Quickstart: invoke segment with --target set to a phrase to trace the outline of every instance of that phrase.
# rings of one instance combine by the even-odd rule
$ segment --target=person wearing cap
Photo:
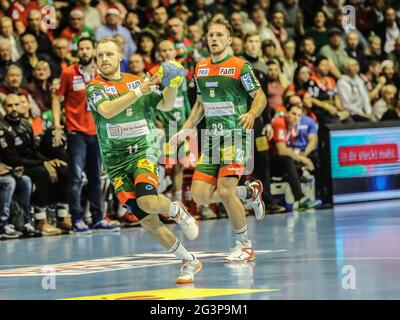
[[[97,29],[96,34],[96,40],[98,41],[105,37],[113,37],[119,34],[124,38],[125,42],[125,49],[123,54],[125,59],[128,60],[131,55],[136,52],[137,48],[136,44],[133,41],[129,30],[119,24],[119,22],[122,16],[120,11],[115,7],[111,7],[107,9],[106,16],[106,24]]]
[[[94,31],[84,24],[85,14],[82,8],[76,6],[70,13],[70,25],[61,32],[60,36],[68,40],[69,42],[69,48],[73,56],[77,55],[76,54],[78,49],[77,45],[80,39],[88,37],[94,39]]]
[[[344,63],[349,56],[345,50],[344,45],[342,41],[342,36],[343,32],[337,28],[333,28],[329,30],[329,44],[323,46],[318,54],[325,57],[330,61],[330,72],[337,80],[340,76],[344,66]]]
[[[106,22],[107,10],[110,8],[117,8],[120,13],[120,19],[118,23],[121,24],[127,13],[127,11],[125,7],[120,1],[110,0],[102,0],[97,2],[99,2],[99,3],[96,7],[96,9],[100,12],[101,22],[103,25],[107,23]]]
[[[77,2],[84,12],[85,16],[84,24],[93,30],[95,30],[101,26],[102,24],[100,13],[98,9],[91,6],[91,0],[78,0]]]

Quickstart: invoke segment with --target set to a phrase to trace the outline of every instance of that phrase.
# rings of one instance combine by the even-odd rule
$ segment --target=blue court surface
[[[320,210],[313,212],[294,213],[267,216],[261,223],[249,216],[248,221],[250,233],[257,256],[255,262],[240,264],[224,264],[223,257],[233,244],[234,237],[228,219],[200,221],[201,232],[200,238],[194,242],[183,241],[187,248],[196,253],[203,263],[203,270],[197,274],[195,285],[187,287],[178,287],[174,282],[181,263],[167,253],[140,228],[125,229],[119,234],[96,234],[89,236],[64,236],[0,242],[0,299],[152,299],[205,299],[222,300],[237,299],[241,300],[298,299],[400,299],[400,200],[338,206],[333,210]],[[177,226],[169,225],[178,235],[182,240],[182,234]]]

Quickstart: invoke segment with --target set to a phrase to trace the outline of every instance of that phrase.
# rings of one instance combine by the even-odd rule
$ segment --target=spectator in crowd
[[[196,62],[197,62],[206,58],[209,56],[209,52],[207,47],[203,38],[203,31],[197,24],[193,24],[188,26],[188,36],[192,43],[193,47],[193,57],[195,61]]]
[[[317,10],[314,15],[313,20],[313,24],[311,28],[305,30],[305,37],[309,37],[313,39],[316,49],[316,53],[317,51],[318,53],[321,48],[329,43],[329,36],[328,31],[326,27],[326,15],[324,11],[322,10]]]
[[[283,77],[278,64],[274,62],[267,62],[268,70],[268,93],[267,97],[268,107],[273,108],[271,109],[277,110],[277,107],[283,105],[283,96],[286,89],[288,85],[286,81]]]
[[[39,9],[39,8],[36,2],[31,0],[17,0],[12,3],[9,8],[7,16],[11,17],[16,26],[17,30],[22,31],[18,34],[22,34],[24,32],[28,25],[28,15],[31,10],[35,9]]]
[[[284,1],[277,2],[273,8],[273,12],[277,12],[278,11],[282,12],[285,18],[285,30],[286,28],[288,38],[295,38],[296,34],[296,29],[298,25],[298,13],[300,12],[300,8],[299,8],[296,0],[282,0]]]
[[[395,106],[395,108],[394,109],[390,109],[385,112],[381,119],[381,121],[389,121],[400,120],[400,94],[398,90],[396,97]]]
[[[145,78],[146,74],[145,69],[145,64],[142,55],[135,53],[129,58],[128,65],[130,70],[129,72],[135,75],[140,77]]]
[[[285,24],[285,20],[284,13],[280,11],[274,11],[272,14],[271,19],[271,23],[270,28],[273,33],[275,37],[279,42],[280,46],[283,47],[283,43],[288,40],[288,36],[286,30],[284,26]]]
[[[233,38],[232,36],[232,41],[231,45],[233,52],[234,55],[236,56],[240,56],[243,52],[243,42],[242,38],[234,36]]]
[[[232,35],[243,39],[245,35],[243,30],[244,20],[244,19],[241,13],[236,11],[231,13],[229,21],[231,25],[233,30],[233,34]]]
[[[289,83],[293,82],[294,73],[297,67],[297,63],[294,59],[296,50],[296,44],[294,40],[290,39],[283,43],[283,47],[284,55],[282,59],[281,58],[283,74]]]
[[[368,70],[365,75],[361,74],[361,75],[367,87],[368,91],[369,98],[372,103],[376,102],[379,97],[382,87],[386,84],[386,79],[381,73],[381,64],[376,60],[371,60],[367,59],[368,63]]]
[[[123,20],[124,20],[127,13],[127,11],[123,4],[114,0],[100,0],[99,3],[96,8],[97,8],[100,13],[101,21],[102,25],[107,24],[107,20],[108,10],[110,9],[114,9],[118,10],[119,13],[117,18],[118,22],[118,24],[121,24]]]
[[[92,115],[87,106],[86,89],[85,85],[95,78],[96,72],[94,61],[94,41],[90,38],[82,38],[78,43],[78,56],[81,62],[69,66],[62,72],[60,86],[53,97],[52,109],[54,114],[55,140],[56,145],[61,145],[63,138],[63,128],[61,124],[61,99],[65,97],[64,104],[67,134],[68,168],[68,202],[73,224],[72,232],[79,234],[85,234],[92,233],[83,220],[83,210],[81,206],[81,192],[83,173],[86,166],[87,174],[90,206],[93,222],[93,231],[117,231],[117,227],[103,219],[104,215],[101,200],[101,162],[99,146],[97,141],[95,124]]]
[[[394,64],[394,69],[396,70],[400,70],[400,36],[396,38],[394,46],[394,50],[388,55],[388,59],[390,59]]]
[[[51,100],[52,90],[54,90],[54,84],[57,82],[52,82],[50,66],[48,62],[41,59],[36,65],[33,71],[33,78],[31,83],[27,87],[28,92],[29,92],[34,100],[37,104],[42,113],[51,109]]]
[[[335,16],[336,12],[340,11],[340,7],[342,3],[342,1],[340,0],[327,0],[323,6],[322,7],[323,12],[326,14],[327,22],[329,25],[333,25],[335,21]]]
[[[139,21],[138,25],[141,29],[145,27],[148,23],[148,21],[144,12],[144,11],[141,6],[139,6],[138,0],[123,0],[122,2],[125,7],[127,11],[127,16],[126,14],[125,20],[127,20],[129,14],[135,14]]]
[[[199,26],[203,31],[212,17],[212,13],[208,10],[205,0],[195,0],[192,6],[191,7],[189,3],[189,8],[192,13],[192,16],[188,19],[189,24],[195,24]]]
[[[47,54],[51,52],[52,45],[49,36],[46,32],[42,31],[42,25],[43,17],[40,11],[35,9],[29,12],[28,17],[28,27],[26,31],[26,32],[34,35],[35,36],[38,43],[38,53],[42,53]]]
[[[381,91],[381,98],[374,104],[372,109],[373,117],[374,121],[379,121],[386,112],[387,111],[391,109],[394,109],[395,105],[395,100],[397,92],[396,86],[389,84],[388,85],[384,85]]]
[[[306,65],[310,69],[311,73],[314,73],[315,69],[314,65],[316,60],[315,50],[316,50],[315,42],[313,38],[305,36],[302,40],[300,46],[300,55],[297,61],[299,66],[300,65]]]
[[[360,122],[361,121],[372,121],[372,109],[368,95],[367,89],[363,81],[359,75],[359,65],[358,61],[349,57],[345,63],[345,72],[338,81],[337,88],[338,94],[345,109],[349,111],[354,121]]]
[[[384,12],[384,21],[377,25],[375,30],[375,34],[382,40],[381,45],[381,50],[387,54],[388,54],[394,50],[394,46],[396,38],[400,37],[400,31],[398,21],[397,23],[396,10],[392,7],[387,7]]]
[[[138,42],[139,36],[142,31],[142,30],[139,26],[139,21],[140,23],[139,16],[134,12],[129,12],[127,15],[126,19],[124,21],[124,26],[129,30],[131,38],[135,44]]]
[[[371,5],[366,8],[366,15],[367,19],[365,28],[363,30],[365,34],[368,34],[375,29],[377,25],[378,25],[384,21],[384,10],[386,6],[386,0],[377,0],[375,1],[371,1]]]
[[[30,109],[33,115],[36,116],[40,115],[40,110],[37,104],[29,93],[25,88],[22,88],[22,69],[16,65],[12,65],[7,69],[5,78],[4,83],[0,85],[0,101],[4,100],[7,95],[11,93],[14,93],[18,95],[21,94],[28,96],[29,101]]]
[[[360,43],[358,32],[352,31],[348,33],[347,32],[346,43],[346,51],[349,57],[356,59],[360,64],[360,70],[363,74],[367,71],[368,67],[366,57],[364,53],[364,51]]]
[[[93,0],[77,0],[77,3],[84,13],[84,25],[85,25],[92,30],[97,30],[102,24],[100,13],[98,9],[93,7],[90,5],[92,1]]]
[[[20,117],[19,108],[20,101],[18,95],[11,94],[6,97],[5,103],[5,107],[7,115],[2,124],[2,130],[5,132],[4,137],[6,144],[1,146],[3,150],[3,160],[8,166],[15,167],[24,167],[24,173],[30,177],[36,188],[33,194],[34,213],[36,222],[36,228],[45,236],[57,235],[61,234],[62,230],[48,223],[46,211],[50,203],[50,199],[54,198],[57,210],[57,214],[60,218],[58,223],[62,223],[68,212],[66,195],[66,163],[58,159],[49,159],[40,154],[37,150],[34,140],[31,126],[28,122]]]
[[[161,7],[157,7],[154,11],[154,17],[152,22],[146,27],[145,27],[143,31],[150,32],[153,36],[154,38],[158,40],[166,36],[166,33],[168,26],[167,22],[169,17],[168,14],[167,9],[163,6],[159,6]]]
[[[342,40],[342,33],[338,28],[334,28],[329,31],[329,44],[322,47],[319,53],[322,56],[328,58],[330,66],[330,73],[337,79],[340,77],[344,62],[348,57],[343,45]]]
[[[282,64],[278,56],[277,55],[277,48],[275,43],[271,40],[264,40],[262,43],[262,54],[265,61],[267,63],[271,62],[272,63],[277,63],[282,71]]]
[[[60,36],[68,40],[69,44],[69,49],[73,56],[75,56],[77,51],[77,44],[80,38],[86,37],[95,38],[94,31],[84,24],[85,18],[85,14],[82,8],[75,8],[70,12],[69,25],[61,32]]]
[[[377,60],[380,62],[385,61],[383,60],[387,59],[387,55],[382,49],[382,41],[380,37],[375,35],[371,35],[368,39],[368,46],[366,50],[366,55],[369,60]]]
[[[185,25],[187,25],[188,20],[191,15],[192,17],[192,13],[190,12],[188,7],[184,4],[177,4],[173,9],[173,13],[175,17],[180,19],[184,24]]]
[[[50,61],[49,55],[42,53],[38,53],[38,44],[36,39],[34,35],[27,33],[21,37],[21,41],[24,53],[18,61],[18,65],[22,68],[24,77],[28,83],[32,81],[32,73],[37,63],[41,60]]]
[[[313,109],[313,104],[312,97],[311,93],[306,91],[302,97],[303,113],[304,115],[309,117],[315,121],[316,123],[318,122],[317,117],[314,112]]]
[[[19,42],[18,37],[14,32],[12,19],[6,16],[0,19],[0,40],[5,39],[9,41],[11,49],[11,60],[14,62],[18,61],[22,54],[22,49]]]
[[[400,78],[398,74],[398,73],[395,72],[394,67],[394,63],[390,60],[386,60],[381,63],[381,72],[382,76],[384,76],[386,80],[385,84],[392,84],[399,88],[400,85]]]
[[[145,31],[141,33],[139,40],[138,49],[137,53],[139,53],[143,58],[145,65],[145,70],[147,71],[154,67],[157,64],[155,55],[156,49],[156,41],[154,37],[151,33]]]
[[[315,73],[311,77],[308,84],[308,89],[312,96],[313,108],[320,124],[330,124],[350,121],[350,113],[344,109],[337,93],[335,80],[329,76],[329,60],[325,57],[318,57],[315,63]]]
[[[4,81],[4,77],[9,66],[13,63],[11,57],[11,47],[9,41],[6,39],[0,39],[0,82]]]
[[[119,34],[118,34],[114,36],[114,38],[118,43],[120,47],[122,54],[123,55],[123,54],[125,50],[125,40],[123,36]],[[122,59],[120,63],[121,72],[129,72],[128,59],[123,56],[122,56]]]
[[[293,149],[293,145],[298,134],[298,129],[301,119],[303,111],[301,105],[296,104],[287,106],[288,111],[284,117],[275,117],[272,122],[273,134],[271,149],[271,171],[274,176],[283,176],[284,178],[290,185],[295,201],[294,209],[303,210],[317,206],[318,202],[313,201],[304,195],[301,188],[301,181],[297,169],[296,163],[299,163],[312,173],[315,169],[314,165],[311,159],[297,152]]]
[[[68,46],[69,44],[67,39],[60,37],[61,38],[57,38],[53,41],[52,50],[51,63],[54,67],[54,72],[52,72],[52,76],[56,77],[54,78],[59,78],[63,69],[64,69],[70,65],[74,62],[74,58],[70,55]]]
[[[310,68],[306,65],[301,65],[296,68],[296,69],[294,73],[293,82],[288,86],[286,95],[290,96],[294,95],[299,96],[301,99],[308,90],[309,81],[311,76],[311,72]]]
[[[106,21],[105,25],[101,26],[96,32],[96,40],[99,40],[104,37],[112,37],[118,34],[124,37],[125,41],[125,47],[124,56],[128,61],[129,56],[137,51],[137,47],[135,43],[134,43],[130,34],[129,30],[122,26],[119,22],[122,16],[120,11],[115,8],[108,8],[106,15]]]

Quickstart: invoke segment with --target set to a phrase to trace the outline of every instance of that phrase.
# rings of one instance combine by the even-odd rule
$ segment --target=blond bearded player
[[[208,27],[207,40],[211,55],[209,59],[196,63],[195,77],[197,88],[197,100],[188,119],[181,130],[171,138],[170,145],[174,147],[187,136],[187,129],[194,129],[204,116],[206,120],[205,146],[194,173],[192,185],[192,194],[195,201],[201,205],[222,202],[227,212],[236,235],[236,245],[225,258],[225,262],[250,261],[256,257],[248,236],[246,220],[242,200],[247,202],[251,205],[258,220],[264,219],[265,213],[265,206],[262,200],[263,187],[259,179],[245,186],[237,186],[248,158],[250,146],[248,130],[252,129],[255,118],[261,114],[266,105],[266,97],[252,71],[250,64],[243,60],[231,55],[232,29],[228,22],[220,18],[213,18]],[[249,111],[247,104],[249,94],[253,100]]]
[[[157,163],[160,152],[154,122],[155,108],[166,112],[172,109],[178,89],[167,87],[161,93],[157,88],[158,79],[154,77],[144,79],[133,75],[120,72],[121,50],[118,43],[112,38],[104,38],[99,41],[96,50],[97,64],[101,74],[87,85],[88,104],[94,117],[103,162],[108,176],[113,183],[118,200],[140,220],[140,224],[150,233],[152,237],[171,253],[184,261],[176,283],[190,283],[194,281],[194,276],[202,267],[201,263],[190,253],[186,250],[173,233],[160,222],[158,214],[170,214],[180,226],[186,237],[193,240],[198,237],[199,229],[197,224],[187,211],[183,204],[178,201],[170,202],[165,196],[157,194],[158,182],[158,170]]]

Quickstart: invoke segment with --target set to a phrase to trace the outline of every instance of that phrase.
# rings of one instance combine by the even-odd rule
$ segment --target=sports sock
[[[252,198],[253,194],[253,190],[251,187],[245,186],[240,186],[236,187],[236,194],[240,200],[248,200]]]
[[[175,243],[168,251],[168,252],[174,254],[178,259],[185,260],[193,261],[195,258],[192,254],[187,251],[181,243],[180,243],[177,239]]]
[[[248,245],[249,244],[248,229],[247,225],[242,228],[238,230],[235,230],[236,240],[240,242],[244,245]]]

